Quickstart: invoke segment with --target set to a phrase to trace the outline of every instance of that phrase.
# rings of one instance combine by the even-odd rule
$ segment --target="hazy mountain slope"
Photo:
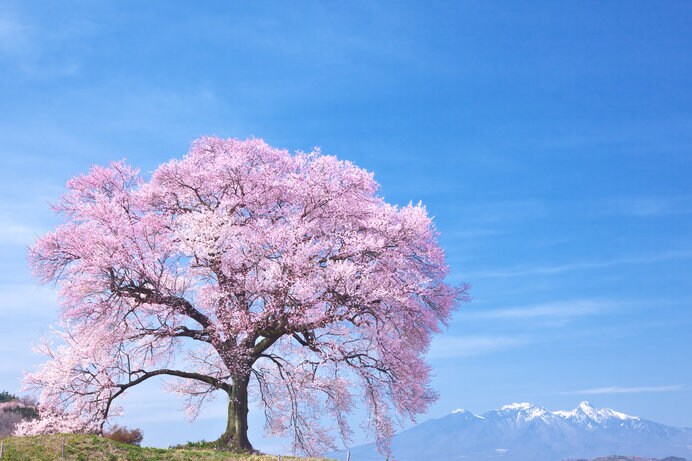
[[[459,459],[466,461],[496,460],[501,461],[558,461],[570,458],[588,459],[611,454],[625,454],[645,457],[692,456],[692,430],[671,427],[634,417],[609,409],[597,409],[583,401],[578,407],[570,411],[550,411],[528,403],[506,405],[500,409],[479,415],[463,410],[458,410],[444,417],[422,423],[397,435],[392,443],[393,457],[396,461],[409,461]],[[351,451],[351,461],[385,459],[375,451],[373,444],[354,447]],[[336,459],[345,459],[344,454],[335,454]]]

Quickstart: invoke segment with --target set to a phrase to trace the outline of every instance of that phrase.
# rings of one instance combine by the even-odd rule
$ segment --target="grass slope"
[[[278,456],[262,455],[247,455],[235,454],[211,449],[193,448],[168,449],[144,448],[120,443],[97,436],[89,435],[65,434],[67,435],[50,435],[23,437],[9,437],[4,440],[4,450],[2,461],[52,461],[61,459],[61,447],[64,439],[64,459],[72,461],[205,461],[276,461]],[[324,458],[301,458],[282,456],[282,460],[321,461],[329,461]]]

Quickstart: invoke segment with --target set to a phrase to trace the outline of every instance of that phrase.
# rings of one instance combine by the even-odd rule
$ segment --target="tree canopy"
[[[9,401],[18,400],[18,397],[6,391],[2,391],[1,393],[0,391],[0,403],[9,402]]]
[[[41,419],[21,425],[20,434],[59,431],[103,431],[105,421],[119,414],[117,399],[127,390],[155,376],[171,377],[170,388],[184,396],[191,417],[219,390],[228,395],[228,424],[220,442],[232,449],[252,450],[247,434],[248,399],[256,399],[264,409],[268,434],[291,435],[295,450],[314,454],[334,447],[335,436],[348,440],[351,431],[347,417],[358,401],[369,409],[368,426],[386,450],[396,415],[412,417],[425,411],[437,395],[429,386],[429,368],[424,359],[432,334],[439,331],[457,302],[465,298],[466,286],[452,287],[443,280],[448,272],[432,221],[422,204],[397,207],[379,198],[372,174],[352,164],[318,152],[290,154],[256,139],[240,140],[209,137],[197,140],[183,159],[165,162],[147,178],[123,161],[97,167],[68,181],[68,191],[54,207],[65,221],[31,247],[30,262],[39,280],[57,284],[61,306],[60,345],[52,346],[47,340],[40,348],[50,359],[27,378],[28,385],[40,389]]]

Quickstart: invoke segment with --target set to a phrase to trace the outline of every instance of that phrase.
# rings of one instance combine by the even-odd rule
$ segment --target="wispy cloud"
[[[68,40],[74,40],[84,36],[85,32],[89,30],[89,25],[83,21],[71,18],[67,20],[54,20],[48,23],[41,23],[40,19],[28,9],[22,8],[14,8],[10,7],[3,8],[0,18],[0,57],[6,58],[10,63],[26,77],[43,80],[58,76],[69,76],[74,75],[82,69],[79,61],[75,59],[75,53],[64,53]]]
[[[618,258],[610,260],[598,261],[585,261],[554,265],[528,266],[522,266],[505,269],[494,269],[482,270],[465,274],[468,281],[477,278],[495,278],[514,277],[532,275],[554,275],[573,271],[606,268],[624,265],[638,265],[649,264],[676,259],[683,259],[692,258],[692,250],[674,250],[659,253],[632,257]]]
[[[55,309],[47,309],[43,313],[36,304],[35,309],[30,316],[23,315],[26,311],[21,307],[21,303],[32,304],[30,299],[18,299],[16,304],[13,299],[5,299],[9,291],[0,286],[0,299],[4,300],[0,304],[0,333],[0,354],[3,358],[0,362],[0,387],[18,391],[21,386],[20,382],[24,371],[34,370],[38,364],[45,360],[44,356],[34,353],[32,346],[38,342],[41,337],[49,333],[49,325],[55,322],[57,313]],[[13,296],[17,298],[21,298],[20,292],[15,292]]]
[[[37,315],[51,317],[57,312],[57,307],[56,294],[49,287],[43,286],[37,286],[29,284],[0,284],[0,317],[4,316]]]
[[[623,387],[615,386],[587,389],[570,391],[560,392],[561,395],[590,395],[613,394],[627,394],[650,393],[671,392],[684,390],[686,388],[681,385],[668,385],[664,386],[651,386]]]
[[[25,251],[26,247],[34,242],[36,238],[48,231],[51,223],[55,218],[49,207],[49,203],[56,200],[62,190],[52,183],[31,177],[30,166],[8,165],[8,171],[0,172],[0,181],[3,185],[3,189],[0,193],[0,245],[6,253],[9,246],[16,253],[12,255],[5,253],[5,262],[20,265],[26,265]],[[7,156],[9,164],[17,153],[0,148],[0,157]],[[0,129],[0,137],[4,133]]]
[[[623,304],[622,302],[608,300],[592,299],[579,299],[574,300],[513,307],[483,311],[462,312],[461,315],[467,318],[490,319],[504,319],[508,320],[519,319],[533,319],[540,318],[567,319],[577,317],[604,314]]]
[[[618,199],[607,201],[604,210],[605,213],[618,214],[629,216],[646,218],[647,217],[657,217],[692,213],[692,209],[689,198],[673,197],[638,197],[634,198]]]
[[[549,216],[550,212],[548,205],[545,201],[533,198],[525,199],[503,200],[465,204],[459,204],[460,208],[459,210],[464,216],[468,216],[478,226],[486,227],[490,225],[495,227],[500,224],[504,224],[520,222],[539,219]]]
[[[32,226],[14,222],[8,222],[2,218],[3,226],[0,226],[0,245],[13,245],[26,246],[34,242],[37,236],[43,232],[43,229],[37,226]]]
[[[523,346],[534,341],[528,338],[505,336],[470,336],[466,337],[452,336],[439,336],[434,339],[428,357],[431,359],[438,359],[461,358],[482,355]]]
[[[0,53],[15,56],[25,53],[30,47],[30,28],[13,15],[6,12],[0,19]]]

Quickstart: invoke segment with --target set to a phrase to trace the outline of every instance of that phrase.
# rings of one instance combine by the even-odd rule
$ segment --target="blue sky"
[[[692,427],[692,185],[689,178],[692,171],[692,5],[688,2],[194,2],[4,2],[0,4],[0,343],[0,389],[19,391],[21,374],[41,361],[29,348],[55,321],[58,312],[50,287],[36,287],[25,258],[27,244],[57,223],[47,204],[59,196],[67,179],[95,165],[124,157],[147,173],[169,158],[182,156],[197,136],[260,137],[276,147],[307,150],[315,146],[373,171],[386,200],[401,204],[422,200],[434,216],[452,269],[451,280],[471,282],[473,302],[460,308],[444,335],[436,339],[429,355],[441,399],[422,420],[462,407],[480,413],[514,401],[529,401],[554,410],[574,408],[581,399],[667,424]],[[211,407],[190,427],[174,397],[161,393],[156,382],[127,397],[125,424],[144,428],[145,444],[162,445],[218,436],[223,426],[223,403]],[[276,451],[280,441],[262,440],[261,417],[253,416],[250,435],[256,447]]]

